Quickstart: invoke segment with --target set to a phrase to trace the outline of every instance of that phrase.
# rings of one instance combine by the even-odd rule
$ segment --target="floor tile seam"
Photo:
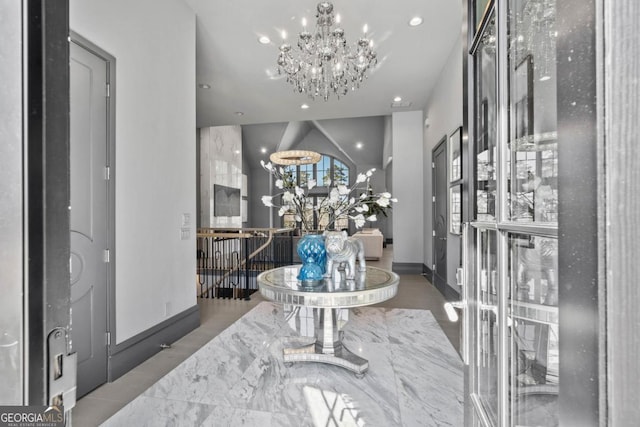
[[[410,426],[404,422],[406,417],[407,420],[414,419],[406,412],[410,410],[410,405],[407,404],[404,393],[400,393],[400,385],[404,382],[401,376],[396,363],[393,357],[391,363],[395,381],[394,383],[396,390],[396,395],[398,408],[398,412],[400,420],[400,426],[406,427]]]
[[[212,408],[225,407],[230,407],[236,410],[236,407],[232,405],[227,401],[214,403],[200,400],[186,399],[182,399],[174,397],[160,397],[152,395],[148,395],[144,394],[146,395],[141,395],[130,401],[128,404],[132,403],[136,400],[140,398],[152,400],[161,403],[170,402],[174,402],[192,405],[197,405],[204,406]]]
[[[413,347],[413,345],[408,343],[394,343],[390,341],[388,344],[389,345],[390,363],[394,378],[394,387],[397,407],[400,426],[405,426],[404,417],[403,405],[401,404],[402,394],[399,387],[400,381],[398,366],[397,365],[398,361],[393,356],[393,347],[403,347],[408,346]],[[389,336],[391,335],[391,328],[389,324],[389,316],[391,311],[396,310],[392,308],[388,310],[385,310],[383,320],[386,325]]]
[[[153,394],[143,394],[130,401],[129,403],[133,403],[140,398],[151,399],[164,402],[169,401],[190,404],[195,404],[216,407],[231,407],[235,408],[227,397],[228,392],[230,389],[225,392],[216,393],[209,391],[206,395],[206,399],[202,399],[203,394],[197,394],[192,397],[188,396],[188,395],[182,398],[177,397],[174,395],[165,396],[160,396]]]

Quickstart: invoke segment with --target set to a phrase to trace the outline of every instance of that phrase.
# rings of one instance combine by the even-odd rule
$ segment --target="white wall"
[[[393,206],[393,235],[394,263],[423,263],[423,241],[419,236],[424,236],[424,217],[423,144],[423,111],[417,111],[392,113],[392,152],[394,168],[392,168],[393,196],[399,200]]]
[[[70,0],[70,28],[116,57],[116,202],[116,274],[115,283],[116,343],[121,342],[196,304],[195,273],[196,174],[195,153],[195,14],[180,0]],[[182,213],[190,214],[190,238],[181,241]]]
[[[431,174],[432,150],[443,136],[451,134],[457,127],[462,125],[463,96],[462,91],[462,54],[461,39],[459,36],[434,88],[434,91],[425,109],[429,124],[424,133],[424,168],[425,172],[424,181],[425,196],[424,205],[424,222],[425,226],[424,241],[424,262],[429,268],[433,264],[432,235],[432,178]],[[449,284],[455,284],[455,271],[459,258],[459,251],[460,239],[457,235],[448,234],[447,245],[447,280]]]

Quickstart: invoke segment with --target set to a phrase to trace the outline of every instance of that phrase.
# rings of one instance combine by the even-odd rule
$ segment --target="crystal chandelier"
[[[297,49],[286,43],[281,44],[277,62],[279,74],[285,73],[287,82],[293,85],[295,91],[308,94],[311,98],[320,97],[327,101],[332,92],[338,97],[347,94],[349,90],[356,90],[367,76],[365,72],[377,64],[376,54],[372,48],[372,42],[366,36],[366,26],[364,36],[357,41],[351,50],[344,36],[344,30],[338,26],[332,28],[334,24],[339,24],[339,19],[334,15],[332,2],[322,2],[317,5],[317,23],[314,35],[305,29],[299,34]]]

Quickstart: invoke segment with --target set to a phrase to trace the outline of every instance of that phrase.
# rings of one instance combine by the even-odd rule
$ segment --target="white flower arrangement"
[[[323,198],[321,202],[314,207],[309,193],[317,184],[315,179],[309,179],[303,189],[286,178],[284,168],[261,161],[262,167],[275,177],[275,186],[283,191],[273,196],[266,195],[262,197],[262,201],[265,206],[278,208],[278,215],[282,217],[289,212],[295,213],[295,221],[302,224],[304,229],[309,230],[313,228],[312,224],[308,224],[305,213],[310,209],[317,213],[319,224],[321,216],[328,215],[326,228],[330,229],[338,217],[345,214],[352,220],[357,228],[362,228],[366,222],[377,222],[377,213],[382,213],[386,216],[385,209],[391,208],[391,204],[398,201],[388,192],[374,194],[368,182],[376,169],[371,169],[364,173],[358,174],[355,183],[350,187],[341,183],[331,187],[331,180],[326,181],[326,185],[330,187],[328,197]],[[356,197],[352,194],[365,182],[367,191]],[[282,200],[280,204],[273,202],[278,199]]]

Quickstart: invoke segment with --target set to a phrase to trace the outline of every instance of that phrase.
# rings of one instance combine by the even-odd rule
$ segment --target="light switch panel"
[[[182,223],[181,225],[182,227],[189,226],[191,221],[191,217],[190,213],[183,213],[182,216]]]

